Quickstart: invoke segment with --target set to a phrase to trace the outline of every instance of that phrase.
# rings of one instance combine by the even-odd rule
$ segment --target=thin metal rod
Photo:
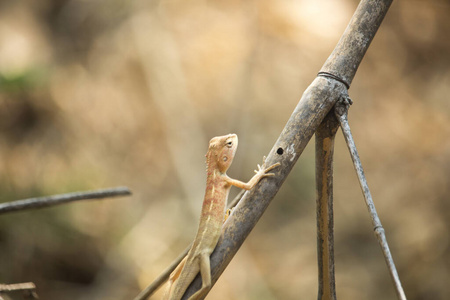
[[[42,197],[32,198],[10,202],[0,203],[0,214],[30,209],[35,209],[47,207],[62,204],[69,202],[81,200],[85,200],[106,198],[131,195],[131,191],[126,187],[119,187],[115,188],[102,189],[91,191],[82,192],[78,192],[56,195]]]
[[[388,268],[392,279],[393,280],[398,299],[403,300],[407,300],[399,278],[386,238],[385,233],[375,207],[368,185],[358,153],[351,132],[347,117],[347,113],[350,99],[346,98],[336,104],[335,109],[335,113],[340,123],[342,131],[350,153],[359,181],[364,197],[374,228],[374,232],[381,247]]]
[[[316,202],[317,220],[317,245],[318,267],[318,300],[336,300],[335,275],[334,252],[334,232],[333,209],[333,165],[334,143],[336,133],[339,128],[339,124],[333,112],[330,112],[321,124],[315,134],[316,164],[316,192],[317,198]]]
[[[143,300],[147,299],[163,284],[167,281],[170,275],[184,258],[187,254],[192,246],[192,242],[164,271],[148,286],[136,296],[133,300]],[[236,196],[233,200],[229,202],[227,208],[232,210],[243,196],[246,190],[242,190]]]

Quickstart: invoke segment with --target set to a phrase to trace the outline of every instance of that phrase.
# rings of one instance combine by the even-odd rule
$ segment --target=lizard
[[[193,243],[187,255],[180,263],[170,275],[167,289],[164,298],[166,300],[180,300],[191,283],[200,271],[202,282],[202,288],[192,295],[189,300],[199,299],[211,288],[211,279],[210,256],[216,246],[222,231],[222,226],[228,214],[226,211],[226,203],[231,186],[235,186],[246,190],[250,190],[264,177],[274,176],[274,173],[266,173],[281,164],[279,163],[266,167],[265,156],[263,159],[263,166],[257,165],[259,170],[255,170],[255,175],[246,183],[229,177],[226,173],[232,162],[238,145],[238,138],[236,134],[229,134],[227,135],[215,137],[210,140],[208,150],[206,155],[207,173],[206,189],[201,212],[200,220],[197,233]]]

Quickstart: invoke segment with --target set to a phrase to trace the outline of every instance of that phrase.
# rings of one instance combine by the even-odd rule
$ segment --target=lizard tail
[[[200,270],[199,262],[197,258],[190,260],[189,257],[178,278],[175,282],[173,288],[169,291],[166,299],[171,300],[180,300],[191,283],[199,272]]]

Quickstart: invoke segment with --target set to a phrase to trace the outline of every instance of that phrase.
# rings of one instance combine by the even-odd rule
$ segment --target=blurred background
[[[236,132],[240,140],[234,163],[228,174],[246,182],[273,145],[306,87],[311,83],[342,34],[359,1],[351,0],[221,1],[25,0],[0,0],[0,201],[125,185],[133,189],[132,197],[69,204],[52,208],[0,215],[0,283],[35,282],[41,299],[131,299],[147,286],[192,240],[196,231],[206,178],[204,157],[210,137]],[[349,119],[370,186],[408,299],[450,299],[450,261],[449,231],[450,223],[450,38],[450,0],[415,1],[395,0],[359,69],[349,92],[354,101]],[[267,211],[207,298],[212,299],[312,299],[317,298],[317,273],[314,168],[314,144],[312,140]],[[338,133],[335,152],[335,248],[337,299],[397,299],[372,227],[342,134]],[[151,299],[161,299],[161,290]],[[239,192],[233,188],[231,198]]]

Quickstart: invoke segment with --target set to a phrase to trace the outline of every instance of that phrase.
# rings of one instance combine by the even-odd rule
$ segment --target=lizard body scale
[[[169,284],[164,299],[167,300],[180,300],[188,287],[200,271],[202,279],[202,285],[201,289],[191,296],[189,300],[200,299],[211,286],[210,256],[216,246],[220,236],[226,212],[226,205],[229,192],[232,185],[244,189],[248,190],[252,188],[258,183],[261,178],[274,175],[266,172],[280,165],[278,163],[266,168],[265,163],[265,158],[262,166],[258,166],[256,173],[247,183],[227,177],[226,172],[232,163],[238,144],[238,139],[236,133],[223,136],[215,137],[210,141],[208,151],[206,155],[207,160],[207,174],[206,189],[197,233],[192,246],[186,257],[180,263],[172,273],[169,279]]]

